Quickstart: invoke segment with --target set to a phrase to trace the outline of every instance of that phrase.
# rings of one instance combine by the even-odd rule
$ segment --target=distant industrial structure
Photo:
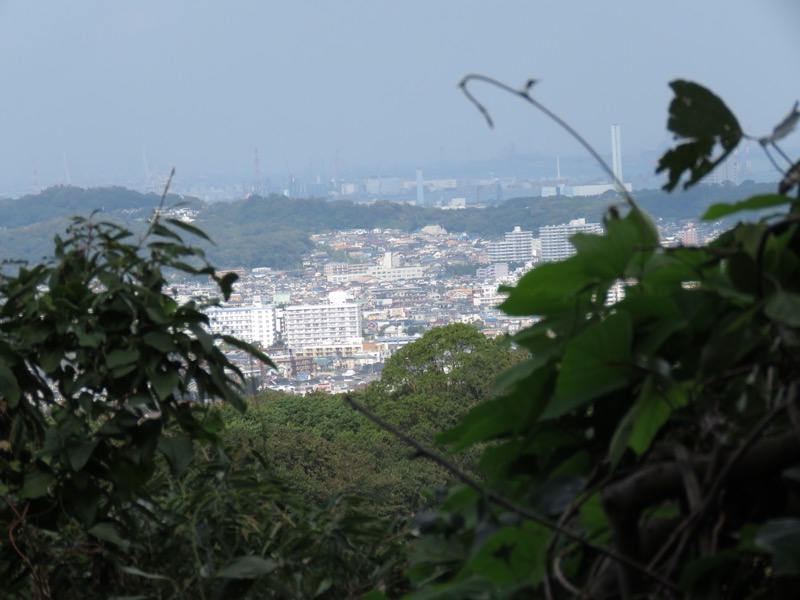
[[[612,148],[612,170],[614,177],[615,188],[618,188],[619,184],[623,182],[621,146],[619,124],[614,124],[611,126]]]
[[[619,192],[623,189],[628,192],[633,192],[632,184],[623,181],[620,127],[614,123],[611,127],[612,155],[612,170],[614,177],[610,183],[600,183],[584,185],[571,185],[561,182],[560,165],[557,158],[557,184],[553,186],[542,186],[541,191],[541,197],[563,196],[568,197],[576,197],[597,196],[609,192]]]

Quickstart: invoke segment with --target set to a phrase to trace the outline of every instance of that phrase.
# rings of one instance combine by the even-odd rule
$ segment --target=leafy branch
[[[607,547],[598,545],[566,527],[562,523],[551,520],[520,505],[504,495],[483,485],[440,454],[428,448],[403,432],[393,425],[382,419],[354,400],[349,395],[344,398],[347,404],[386,431],[390,433],[414,449],[418,455],[432,461],[445,469],[463,483],[478,492],[481,496],[523,518],[543,526],[573,541],[586,548],[620,563],[642,574],[656,582],[665,589],[675,591],[679,589],[675,584],[638,562]]]

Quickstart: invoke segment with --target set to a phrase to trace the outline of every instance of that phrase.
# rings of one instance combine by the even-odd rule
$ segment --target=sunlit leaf
[[[211,242],[210,238],[207,234],[197,227],[186,222],[173,218],[167,218],[166,222],[175,227],[177,227],[192,234],[193,235],[202,239],[206,241]]]
[[[271,573],[277,568],[278,563],[271,559],[267,559],[256,556],[241,556],[235,558],[229,562],[217,572],[217,577],[222,577],[236,579],[256,579]]]
[[[791,202],[791,199],[783,195],[775,194],[768,194],[764,195],[759,195],[737,202],[731,204],[727,203],[720,203],[711,205],[706,211],[701,218],[707,221],[713,221],[744,211],[756,211],[783,205]]]
[[[561,262],[544,264],[535,268],[522,277],[514,288],[503,288],[509,292],[509,297],[501,304],[500,309],[508,315],[518,316],[549,314],[571,309],[580,293],[585,291],[592,282],[588,281],[584,268],[585,258],[574,256]]]
[[[657,230],[651,219],[637,208],[633,208],[624,218],[608,218],[605,224],[606,231],[603,235],[591,234],[577,234],[571,237],[571,241],[578,253],[586,258],[582,263],[584,271],[589,277],[598,277],[611,281],[626,277],[631,260],[643,251],[652,251],[658,246],[659,238]]]

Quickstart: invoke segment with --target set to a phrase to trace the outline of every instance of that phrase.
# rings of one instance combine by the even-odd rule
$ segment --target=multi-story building
[[[356,263],[356,264],[336,262],[331,262],[324,265],[324,274],[329,281],[335,281],[344,278],[359,276],[366,274],[370,268],[370,264]]]
[[[335,303],[308,305],[289,305],[284,310],[284,340],[288,347],[300,355],[309,355],[318,357],[351,355],[361,351],[363,341],[360,308],[357,303]]]
[[[496,280],[505,277],[509,275],[508,263],[494,263],[486,267],[476,269],[476,278],[481,280],[490,279]]]
[[[523,231],[519,226],[515,226],[512,232],[505,232],[503,241],[489,243],[487,247],[488,256],[491,263],[503,263],[526,262],[534,259],[534,240],[532,231]]]
[[[574,254],[575,250],[570,240],[571,236],[577,233],[592,233],[601,234],[603,230],[600,223],[586,223],[584,218],[571,221],[567,224],[540,227],[539,234],[541,245],[541,262],[552,262],[562,260]]]
[[[206,311],[209,318],[211,332],[232,335],[245,341],[259,344],[265,348],[275,343],[276,339],[276,311],[274,306],[265,306],[258,303],[248,306],[234,306],[212,307]]]
[[[399,257],[390,252],[386,252],[380,264],[374,265],[337,263],[331,263],[325,266],[325,273],[327,281],[333,283],[343,283],[364,277],[373,278],[378,281],[394,281],[425,278],[424,268],[420,266],[400,266]]]

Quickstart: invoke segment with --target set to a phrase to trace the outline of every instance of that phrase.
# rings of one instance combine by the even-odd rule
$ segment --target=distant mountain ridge
[[[209,203],[172,194],[165,201],[167,208],[181,204],[197,211],[196,225],[208,233],[215,243],[207,248],[208,257],[221,268],[265,266],[280,269],[290,269],[300,265],[302,254],[313,250],[310,234],[333,230],[387,228],[416,231],[427,225],[440,225],[450,232],[464,232],[473,237],[498,238],[515,226],[537,231],[540,226],[558,224],[582,217],[592,221],[600,220],[608,205],[619,201],[614,198],[523,197],[510,199],[495,207],[446,210],[380,201],[369,205],[345,201],[329,202],[322,199],[299,199],[273,195],[226,202]],[[138,231],[149,218],[161,199],[157,194],[144,194],[121,187],[83,189],[70,186],[57,186],[34,195],[0,201],[0,260],[39,261],[51,250],[53,235],[64,231],[70,216],[96,214],[96,218],[116,221]],[[710,203],[735,199],[743,193],[751,194],[774,192],[774,185],[748,183],[738,187],[699,186],[687,193],[667,195],[659,191],[642,191],[635,194],[639,203],[655,217],[674,220],[697,219]]]

